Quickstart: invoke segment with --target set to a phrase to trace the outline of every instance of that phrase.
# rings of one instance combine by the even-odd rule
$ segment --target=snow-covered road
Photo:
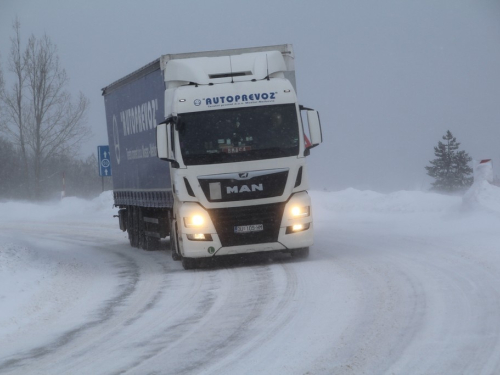
[[[148,252],[131,248],[125,235],[117,229],[109,194],[90,202],[69,198],[61,203],[41,206],[16,202],[0,203],[0,374],[420,374],[500,374],[500,188],[487,185],[477,196],[472,207],[464,211],[461,198],[421,192],[403,192],[381,194],[350,189],[338,193],[313,192],[316,241],[308,260],[296,260],[284,255],[272,259],[253,259],[246,263],[221,264],[213,269],[185,271],[179,262],[173,262],[168,251]]]

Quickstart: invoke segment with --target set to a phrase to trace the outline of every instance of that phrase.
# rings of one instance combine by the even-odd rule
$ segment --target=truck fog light
[[[184,217],[184,223],[187,228],[196,227],[202,226],[204,223],[204,218],[200,215],[194,215],[190,217]]]
[[[293,217],[306,217],[310,215],[310,207],[308,206],[295,206],[291,208],[291,213]]]
[[[190,240],[195,241],[212,241],[212,236],[209,234],[187,234],[187,238]]]
[[[304,231],[310,228],[310,223],[305,223],[307,224],[296,224],[292,226],[288,226],[286,229],[286,234],[289,234]]]

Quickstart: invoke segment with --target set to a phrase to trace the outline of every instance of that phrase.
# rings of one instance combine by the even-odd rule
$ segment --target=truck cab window
[[[234,162],[284,157],[298,155],[299,147],[299,132],[296,108],[294,104],[264,106],[200,112],[186,113],[178,116],[183,125],[178,128],[182,155],[185,165],[193,165]]]

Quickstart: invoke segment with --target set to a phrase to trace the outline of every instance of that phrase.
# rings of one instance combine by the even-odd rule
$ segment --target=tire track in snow
[[[491,374],[500,371],[500,322],[497,315],[500,310],[500,278],[498,263],[484,263],[490,256],[482,258],[478,250],[463,247],[457,239],[435,239],[393,234],[389,237],[376,233],[359,236],[350,232],[337,234],[337,252],[323,251],[326,261],[334,263],[337,270],[346,274],[353,285],[357,285],[355,315],[345,327],[342,336],[331,341],[334,350],[317,358],[313,374],[380,374],[384,373],[439,374],[450,373]]]
[[[120,270],[119,277],[126,280],[119,289],[114,297],[107,300],[105,304],[96,311],[96,318],[66,332],[52,341],[23,353],[20,353],[0,362],[0,371],[6,371],[15,370],[34,361],[37,361],[37,367],[42,367],[44,363],[40,362],[44,357],[53,355],[60,350],[84,334],[84,332],[92,329],[112,319],[127,298],[134,293],[139,276],[138,268],[131,258],[119,253],[114,253],[120,258],[120,262],[117,266]]]
[[[170,317],[169,326],[158,335],[166,343],[165,337],[172,336],[170,342],[163,348],[158,346],[156,352],[143,358],[142,362],[124,372],[137,373],[186,374],[197,373],[217,373],[219,368],[229,365],[226,358],[237,358],[243,356],[273,335],[274,331],[280,329],[292,313],[285,308],[291,300],[291,296],[295,293],[297,281],[293,271],[286,265],[280,265],[278,261],[271,264],[266,261],[244,266],[233,265],[233,267],[192,273],[189,278],[198,275],[209,279],[204,282],[205,286],[200,292],[206,294],[214,293],[217,297],[208,310],[204,310],[201,318],[198,314],[193,320],[189,312],[185,318],[178,321],[174,317]],[[271,330],[262,328],[267,325],[272,321]],[[188,327],[188,331],[180,331]]]
[[[418,267],[425,268],[420,274],[428,276],[424,282],[429,308],[426,315],[426,325],[410,344],[401,357],[391,366],[390,370],[417,373],[452,373],[491,374],[498,373],[500,369],[500,322],[497,315],[500,310],[500,276],[494,262],[488,264],[479,252],[448,241],[440,241],[434,245],[432,262],[428,262],[424,258],[412,259]]]
[[[294,316],[300,305],[294,302],[294,297],[299,293],[298,284],[298,278],[293,266],[295,262],[288,259],[281,259],[283,260],[273,262],[269,267],[273,280],[273,290],[265,291],[269,295],[267,304],[252,321],[254,330],[251,335],[235,335],[240,346],[231,348],[231,353],[221,353],[218,361],[207,369],[205,373],[214,374],[228,374],[232,373],[234,366],[238,364],[243,359],[267,344],[275,338],[277,334],[287,326]]]
[[[208,281],[200,293],[209,296],[210,303],[206,305],[206,297],[197,302],[198,306],[205,306],[201,312],[189,313],[179,321],[172,319],[167,328],[160,336],[166,337],[173,332],[178,333],[166,346],[144,360],[135,367],[128,369],[131,373],[156,372],[167,374],[189,374],[199,371],[229,350],[233,350],[242,336],[246,334],[252,323],[259,315],[270,294],[265,292],[269,287],[270,269],[266,266],[259,266],[246,269],[238,267],[234,268],[195,272],[189,276],[199,275],[204,278],[208,277]],[[246,313],[240,316],[242,304]],[[169,356],[169,360],[165,364],[165,359],[162,355]],[[245,292],[240,291],[243,285]]]
[[[157,262],[155,258],[165,258],[164,251],[159,254],[153,254],[134,249],[128,249],[137,265],[139,273],[134,292],[125,298],[119,310],[113,316],[77,342],[72,346],[64,349],[68,360],[59,360],[58,371],[62,373],[110,373],[116,371],[116,360],[123,356],[130,361],[141,355],[134,350],[127,350],[126,344],[141,335],[147,335],[149,327],[154,328],[154,320],[145,320],[144,317],[154,310],[163,298],[165,288],[168,284],[170,277],[164,262]],[[120,348],[124,353],[117,353],[115,348]],[[119,356],[114,360],[113,355]]]
[[[116,260],[110,270],[110,274],[115,273],[121,282],[114,295],[106,300],[102,306],[97,306],[90,318],[76,327],[70,329],[43,345],[2,359],[0,363],[0,371],[9,371],[13,369],[23,368],[23,372],[29,373],[29,369],[36,361],[36,373],[46,366],[48,372],[53,372],[60,365],[66,367],[68,363],[77,363],[79,358],[86,358],[88,363],[88,352],[103,355],[102,351],[95,348],[96,344],[102,341],[106,342],[113,341],[109,338],[120,334],[121,327],[130,324],[152,309],[161,298],[161,294],[164,288],[158,286],[147,291],[142,288],[137,291],[139,282],[145,279],[140,277],[145,265],[141,265],[136,261],[148,255],[122,245],[114,250],[104,247],[96,249],[112,253]],[[57,239],[58,242],[64,242],[70,245],[81,247],[82,242],[90,242],[95,245],[95,239],[81,234],[74,236],[62,237]],[[34,228],[33,232],[42,237],[47,238],[60,237],[59,227],[42,225],[42,228]],[[166,282],[165,277],[165,268],[163,264],[162,269],[163,287]],[[130,306],[130,300],[136,294],[135,301],[139,304]]]

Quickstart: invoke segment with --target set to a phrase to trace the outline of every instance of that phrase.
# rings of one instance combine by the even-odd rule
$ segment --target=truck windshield
[[[182,155],[185,165],[197,165],[255,160],[293,156],[299,153],[299,128],[295,104],[276,105],[187,113],[179,115],[177,128],[179,132],[179,136]]]

